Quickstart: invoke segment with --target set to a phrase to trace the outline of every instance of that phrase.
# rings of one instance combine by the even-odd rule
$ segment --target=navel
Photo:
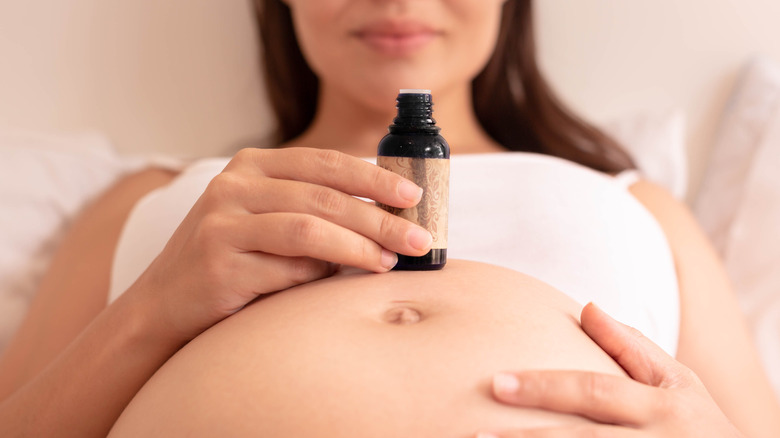
[[[399,325],[406,325],[418,323],[423,319],[422,314],[417,310],[413,308],[405,306],[400,306],[389,309],[384,313],[383,320],[388,323]]]

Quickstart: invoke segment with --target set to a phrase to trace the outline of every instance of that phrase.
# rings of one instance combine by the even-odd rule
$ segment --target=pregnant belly
[[[546,369],[577,369],[623,374],[619,367],[581,331],[578,322],[579,306],[559,291],[519,272],[477,263],[450,260],[446,269],[436,272],[393,272],[381,275],[351,272],[284,291],[256,302],[202,334],[171,358],[145,385],[118,420],[110,436],[353,437],[471,437],[477,430],[550,425],[585,421],[579,417],[505,407],[491,400],[489,387],[492,375],[501,370]]]

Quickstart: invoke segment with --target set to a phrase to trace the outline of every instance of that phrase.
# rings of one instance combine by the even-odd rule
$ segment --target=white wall
[[[689,154],[694,191],[706,163],[708,147],[731,88],[744,62],[753,54],[762,53],[780,60],[780,1],[774,0],[539,0],[540,38],[543,65],[552,82],[571,105],[596,120],[604,121],[627,112],[647,109],[661,111],[676,108],[684,109],[688,118]]]
[[[0,0],[0,125],[51,130],[97,129],[107,133],[122,151],[165,151],[170,153],[201,155],[223,153],[238,143],[258,136],[269,123],[258,75],[249,0]],[[538,0],[542,64],[566,101],[594,120],[603,121],[632,110],[682,108],[688,113],[690,149],[694,184],[701,174],[710,137],[740,66],[751,53],[764,52],[780,60],[780,3],[776,0]]]
[[[95,128],[106,133],[121,150],[134,152],[165,151],[178,154],[204,155],[224,152],[236,143],[257,136],[263,115],[253,22],[249,2],[242,0],[0,0],[0,125],[28,128],[76,131]]]

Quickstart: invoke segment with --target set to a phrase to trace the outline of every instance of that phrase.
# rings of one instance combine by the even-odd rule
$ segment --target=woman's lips
[[[383,54],[388,55],[402,56],[410,54],[420,49],[442,34],[441,33],[423,24],[414,22],[395,22],[385,21],[373,23],[364,27],[353,33],[354,36],[374,50]]]

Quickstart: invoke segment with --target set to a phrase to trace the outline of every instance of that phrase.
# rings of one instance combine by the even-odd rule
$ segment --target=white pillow
[[[120,174],[139,165],[140,160],[120,159],[104,138],[94,134],[63,136],[40,134],[6,130],[0,130],[0,208],[3,212],[0,216],[0,352],[3,350],[21,321],[64,230],[70,221],[84,205],[114,182]]]
[[[715,243],[722,256],[776,392],[780,395],[780,172],[780,66],[767,58],[757,58],[748,65],[724,114],[711,161],[695,206],[695,212]]]
[[[741,204],[735,215],[726,244],[725,262],[751,326],[754,337],[760,349],[766,367],[770,372],[774,388],[780,395],[780,171],[780,108],[777,108],[764,134],[759,148],[755,155],[753,165],[744,185]]]
[[[680,110],[665,112],[643,112],[618,118],[604,125],[602,129],[621,143],[634,159],[643,177],[664,187],[678,199],[684,199],[687,193],[688,185],[688,170],[685,139],[685,116]]]
[[[711,158],[694,204],[695,213],[721,255],[725,255],[727,248],[727,242],[746,187],[746,182],[753,168],[755,157],[765,142],[763,138],[767,127],[771,125],[780,105],[780,67],[771,59],[759,57],[750,61],[744,70],[725,110],[713,145]]]

